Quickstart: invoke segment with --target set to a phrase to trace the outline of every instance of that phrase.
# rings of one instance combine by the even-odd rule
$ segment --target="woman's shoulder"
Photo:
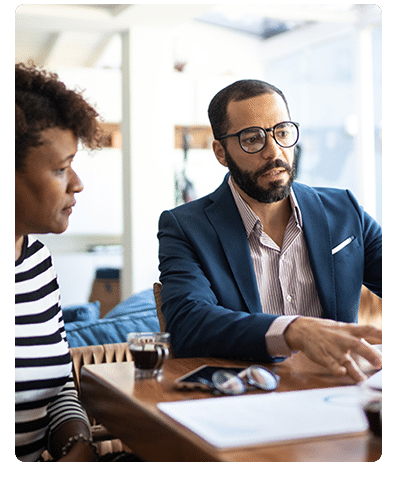
[[[24,237],[21,255],[15,263],[15,272],[17,273],[27,269],[26,268],[30,269],[45,261],[46,261],[49,266],[52,266],[52,261],[50,251],[36,236],[28,235]]]

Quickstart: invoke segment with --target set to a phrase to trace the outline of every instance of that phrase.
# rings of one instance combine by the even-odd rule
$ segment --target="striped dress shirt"
[[[299,316],[322,317],[322,309],[318,296],[306,246],[302,230],[303,226],[302,216],[292,188],[290,194],[292,212],[286,228],[281,249],[263,230],[263,226],[259,218],[242,198],[235,188],[230,176],[228,182],[245,227],[262,307],[263,313],[281,315],[273,321],[265,336],[268,353],[274,357],[283,357],[290,356],[292,352],[285,341],[283,333],[289,324]]]

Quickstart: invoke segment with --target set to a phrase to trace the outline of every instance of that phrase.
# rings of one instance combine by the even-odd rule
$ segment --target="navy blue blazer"
[[[228,174],[221,186],[211,194],[200,199],[162,213],[159,222],[159,259],[160,279],[162,283],[162,309],[171,339],[174,354],[181,357],[196,356],[226,357],[271,362],[275,360],[266,352],[265,333],[276,316],[262,313],[259,295],[245,229],[227,182]],[[382,231],[378,223],[365,213],[349,190],[322,188],[313,188],[294,182],[293,187],[303,218],[303,232],[319,297],[323,310],[323,317],[344,322],[356,322],[362,283],[380,297],[382,286]],[[351,243],[340,246],[346,240]]]

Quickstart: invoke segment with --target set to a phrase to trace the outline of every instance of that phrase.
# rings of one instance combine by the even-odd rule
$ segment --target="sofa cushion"
[[[126,341],[128,333],[132,332],[153,331],[160,331],[154,298],[152,290],[148,290],[133,296],[132,296],[117,306],[103,318],[94,320],[69,322],[65,322],[65,328],[69,344],[71,348],[83,346],[113,343],[121,343]]]
[[[100,315],[100,303],[101,302],[97,301],[93,303],[87,303],[79,305],[75,305],[67,306],[62,308],[63,318],[64,322],[87,321],[93,321],[99,319]]]
[[[152,288],[141,292],[130,297],[116,306],[109,312],[103,317],[107,319],[110,318],[115,318],[120,316],[124,316],[131,313],[135,313],[141,311],[151,310],[156,309],[156,305]]]

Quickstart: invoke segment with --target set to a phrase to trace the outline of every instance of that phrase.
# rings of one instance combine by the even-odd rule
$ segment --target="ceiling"
[[[176,23],[192,20],[242,32],[264,39],[275,36],[294,29],[301,29],[311,23],[320,22],[347,24],[356,22],[359,9],[371,7],[371,5],[338,4],[330,5],[285,5],[264,3],[255,5],[167,4],[61,4],[22,5],[16,10],[15,39],[15,57],[17,61],[26,61],[32,58],[38,65],[60,65],[80,67],[100,67],[110,62],[111,67],[118,67],[121,63],[119,39],[117,33],[137,24]]]

